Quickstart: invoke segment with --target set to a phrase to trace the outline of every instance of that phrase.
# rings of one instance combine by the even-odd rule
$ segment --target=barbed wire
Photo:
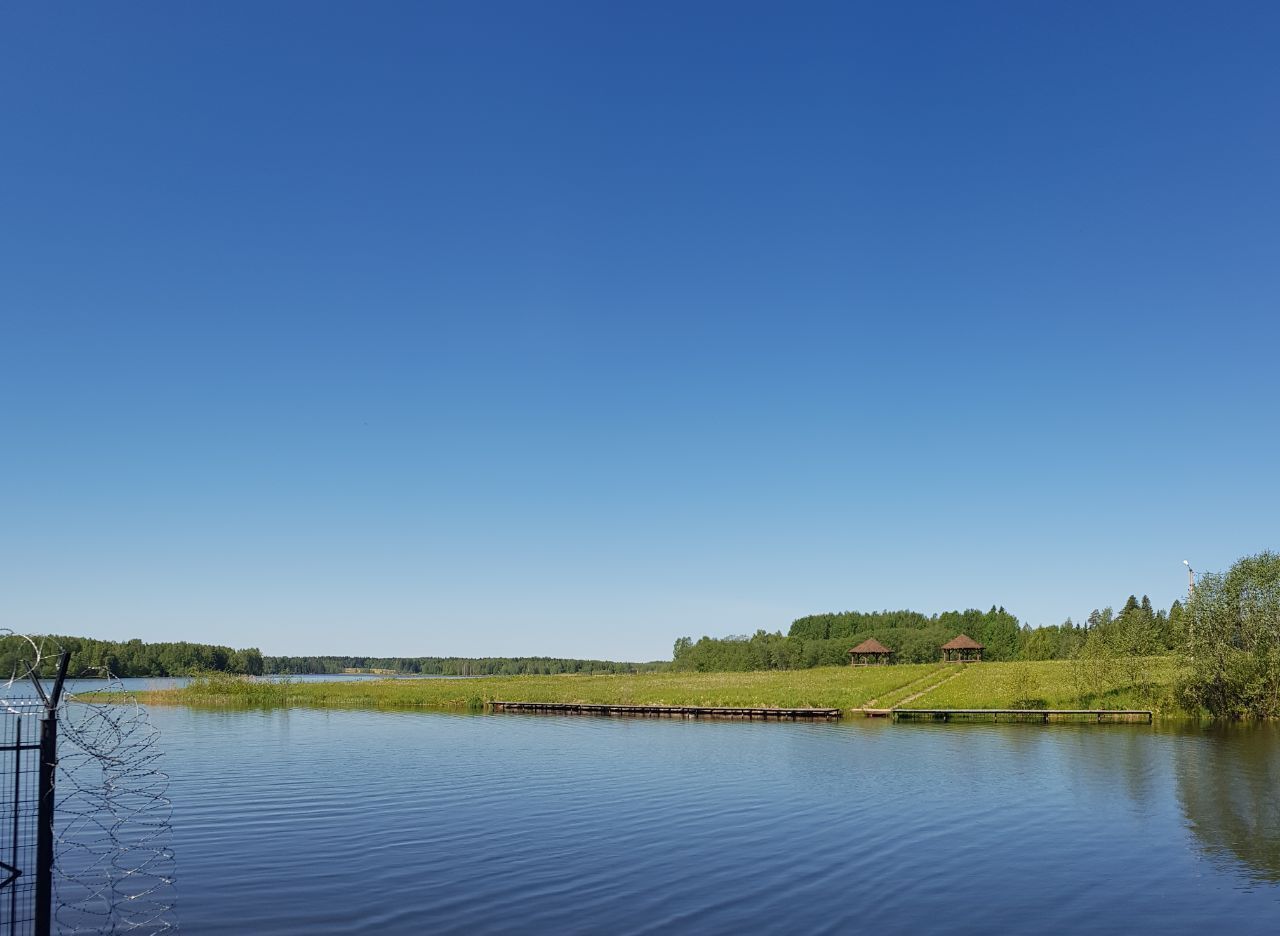
[[[175,870],[167,773],[160,769],[159,733],[143,707],[119,680],[108,675],[105,686],[89,695],[68,693],[59,708],[60,752],[55,819],[55,919],[59,933],[157,934],[178,932],[175,910]]]
[[[57,705],[59,756],[55,787],[53,920],[55,932],[69,934],[167,934],[179,932],[175,910],[175,869],[167,775],[161,768],[160,733],[134,695],[113,674],[99,672],[100,683],[87,693],[65,692]],[[22,660],[0,693],[0,711],[21,717],[45,711],[45,696],[29,678],[39,674],[46,652],[33,638],[0,628],[0,638],[17,637],[29,643],[31,661]]]

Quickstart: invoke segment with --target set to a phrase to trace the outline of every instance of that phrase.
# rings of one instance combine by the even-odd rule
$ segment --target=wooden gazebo
[[[984,646],[964,634],[960,634],[942,646],[943,658],[944,662],[981,662]]]
[[[869,638],[857,646],[849,650],[850,664],[855,666],[891,663],[893,651],[882,644],[874,638]]]

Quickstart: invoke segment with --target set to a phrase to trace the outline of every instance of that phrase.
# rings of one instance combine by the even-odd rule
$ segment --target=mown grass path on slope
[[[922,675],[890,690],[878,697],[868,700],[862,707],[866,709],[891,707],[896,704],[900,704],[899,700],[908,694],[923,687],[930,688],[937,685],[940,677],[945,673],[950,676],[949,671],[945,664],[934,664],[929,666]]]
[[[962,671],[955,671],[961,664],[947,664],[951,671],[940,675],[941,677],[935,682],[899,700],[893,704],[894,708],[907,706],[928,695],[947,683],[962,675]]]

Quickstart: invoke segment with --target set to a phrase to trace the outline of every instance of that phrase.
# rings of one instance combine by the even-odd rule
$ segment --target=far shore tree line
[[[391,673],[399,675],[470,676],[501,675],[550,675],[575,673],[592,674],[623,674],[667,670],[671,665],[665,661],[642,663],[550,657],[489,657],[483,658],[435,657],[299,656],[264,656],[268,672],[287,675],[334,674],[349,672]]]
[[[326,655],[294,656],[265,656],[256,648],[233,649],[225,646],[186,642],[111,641],[64,635],[43,635],[32,638],[42,647],[42,672],[51,676],[60,650],[71,651],[68,672],[74,677],[172,677],[211,673],[254,676],[268,674],[292,675],[333,674],[355,671],[416,675],[441,675],[445,676],[591,674],[626,674],[670,669],[669,661],[642,663],[546,657],[503,657],[481,658],[441,657],[385,657]],[[0,674],[23,677],[35,654],[31,644],[18,635],[0,640]]]
[[[43,675],[52,675],[60,651],[65,650],[71,653],[68,671],[73,677],[156,677],[179,676],[202,672],[222,672],[241,675],[259,675],[269,671],[259,650],[255,648],[234,649],[224,646],[186,642],[145,642],[139,639],[112,641],[64,635],[43,635],[32,639],[41,646]],[[0,640],[0,674],[25,676],[35,654],[33,646],[19,635]]]
[[[80,677],[189,676],[214,672],[238,676],[284,675],[289,676],[340,674],[347,672],[377,672],[407,676],[545,676],[578,672],[582,674],[629,674],[669,670],[671,662],[630,663],[599,659],[572,659],[557,657],[349,657],[337,656],[267,657],[254,647],[239,649],[178,641],[174,643],[148,643],[142,640],[100,640],[54,634],[33,637],[42,649],[41,671],[51,676],[60,650],[70,650],[69,675]],[[32,645],[18,635],[0,641],[0,671],[6,676],[25,676],[35,654]]]

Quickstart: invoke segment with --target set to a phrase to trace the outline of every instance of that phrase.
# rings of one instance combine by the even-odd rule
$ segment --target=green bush
[[[1238,560],[1226,574],[1203,575],[1198,582],[1184,612],[1186,636],[1180,653],[1184,671],[1177,688],[1180,703],[1190,711],[1205,711],[1217,718],[1235,719],[1280,717],[1280,554],[1265,552]]]

